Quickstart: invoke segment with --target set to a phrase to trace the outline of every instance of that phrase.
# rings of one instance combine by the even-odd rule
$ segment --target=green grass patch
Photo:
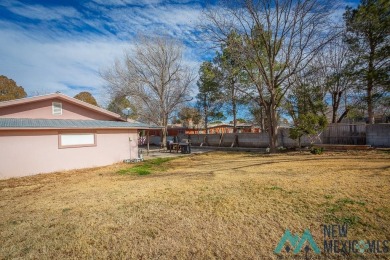
[[[168,169],[167,165],[164,163],[166,163],[177,158],[157,158],[155,159],[148,160],[138,164],[133,167],[125,169],[118,170],[116,173],[123,175],[131,174],[134,173],[140,175],[146,175],[159,171],[164,171]]]
[[[63,213],[67,212],[71,210],[71,208],[63,208],[62,211]]]
[[[352,205],[355,204],[362,206],[365,206],[365,202],[361,201],[355,201],[351,199],[347,198],[343,198],[345,199],[340,199],[336,201],[336,203],[341,205],[352,204]]]
[[[344,215],[339,217],[335,215],[331,214],[329,214],[325,216],[325,221],[331,223],[343,224],[347,224],[350,226],[352,226],[360,223],[360,224],[364,225],[363,224],[360,220],[360,217],[355,215]]]
[[[138,165],[134,167],[129,169],[129,173],[135,173],[139,175],[147,175],[151,173],[152,171],[151,172],[151,167],[148,165]]]
[[[334,196],[332,195],[325,195],[324,198],[327,199],[333,199]]]
[[[130,169],[132,169],[130,168],[128,169],[122,169],[117,171],[116,173],[123,175],[128,174]]]
[[[340,211],[342,209],[340,205],[338,204],[333,204],[331,205],[327,208],[327,211],[332,214],[334,214],[336,212]]]
[[[354,225],[358,223],[359,223],[360,218],[359,217],[354,215],[349,215],[351,216],[344,216],[335,220],[337,221],[335,222],[340,223],[344,223],[349,225],[350,226]]]
[[[282,188],[283,187],[276,186],[273,186],[265,188],[265,190],[279,191],[284,195],[290,195],[296,192],[292,191],[288,191]]]
[[[352,226],[353,225],[360,223],[360,217],[355,214],[360,211],[356,206],[361,206],[363,207],[367,204],[363,201],[359,201],[348,198],[343,198],[335,201],[335,203],[331,203],[329,202],[325,203],[327,213],[325,217],[327,221],[332,221],[336,223],[345,223]],[[329,197],[324,197],[327,199],[332,199]]]
[[[268,189],[272,190],[284,190],[280,187],[276,186],[272,186],[272,187]]]

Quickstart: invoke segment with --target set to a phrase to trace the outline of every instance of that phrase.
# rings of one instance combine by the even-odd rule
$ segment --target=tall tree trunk
[[[236,101],[233,97],[232,107],[233,119],[233,133],[236,133],[237,131],[237,122],[236,113],[237,115],[236,106]]]
[[[264,107],[260,106],[260,128],[261,132],[264,132],[265,130],[265,121],[263,108]]]
[[[375,122],[373,109],[372,94],[372,83],[368,83],[367,93],[367,97],[368,115],[368,123],[370,124],[374,124]],[[370,79],[369,81],[371,81]]]
[[[332,123],[336,123],[337,121],[337,114],[341,99],[342,92],[340,91],[338,92],[336,92],[332,93]]]
[[[208,134],[209,133],[208,126],[208,119],[207,110],[205,107],[205,133]]]
[[[274,103],[272,100],[271,103],[269,107],[267,108],[268,116],[269,119],[268,122],[269,127],[268,128],[269,139],[270,143],[269,142],[270,148],[270,153],[276,153],[277,151],[277,122],[277,114]]]
[[[373,124],[375,123],[373,107],[372,93],[374,82],[373,83],[374,66],[373,64],[375,52],[375,46],[371,45],[369,57],[368,71],[367,74],[367,100],[368,118],[369,124]]]
[[[337,123],[341,123],[341,121],[342,121],[344,117],[346,117],[350,109],[348,108],[346,108],[342,115],[341,115],[337,121]]]
[[[301,137],[303,136],[299,135],[298,139],[298,143],[299,151],[302,152],[301,143]]]
[[[167,143],[168,125],[167,126],[168,120],[168,118],[164,116],[163,121],[162,137],[162,141],[163,147],[166,147]]]
[[[233,122],[233,133],[236,133],[237,131],[237,120],[236,115],[237,117],[236,105],[235,90],[235,83],[233,78],[231,83],[232,85],[232,94],[231,92],[232,98],[232,106]]]

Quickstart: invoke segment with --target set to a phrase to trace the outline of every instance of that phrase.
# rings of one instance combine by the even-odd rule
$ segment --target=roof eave
[[[13,131],[22,130],[142,130],[141,128],[133,127],[96,127],[92,128],[84,127],[72,127],[74,128],[68,127],[59,128],[41,127],[12,127],[6,128],[8,127],[2,127],[4,128],[0,128],[0,131],[5,131],[9,130]]]
[[[112,130],[119,129],[124,130],[128,129],[135,130],[153,130],[158,129],[160,128],[142,127],[138,127],[135,126],[131,127],[0,127],[0,131],[13,130],[11,131],[20,130],[95,130],[104,130],[104,129],[108,130]]]
[[[76,104],[95,111],[96,112],[112,117],[114,119],[127,122],[126,121],[128,120],[122,119],[120,115],[99,107],[93,105],[77,99],[73,98],[61,93],[54,93],[50,94],[44,95],[39,96],[23,98],[14,100],[0,102],[0,108],[19,105],[23,104],[36,102],[49,99],[56,98],[60,99],[65,100],[71,103]]]

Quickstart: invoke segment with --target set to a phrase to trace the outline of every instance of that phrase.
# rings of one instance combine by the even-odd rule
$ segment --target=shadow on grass
[[[297,158],[293,154],[291,157],[282,159],[271,155],[259,156],[262,158],[268,160],[261,162],[254,160],[247,161],[247,157],[256,158],[253,156],[245,156],[245,153],[240,152],[236,154],[246,158],[237,159],[235,160],[229,160],[229,162],[222,160],[218,162],[213,161],[209,162],[206,157],[212,154],[212,153],[198,155],[197,154],[192,157],[196,160],[192,162],[199,165],[196,166],[200,166],[206,170],[202,173],[194,173],[188,174],[184,172],[167,173],[162,175],[160,174],[151,176],[150,174],[153,173],[163,172],[169,169],[177,169],[175,165],[165,164],[165,163],[175,159],[181,158],[183,157],[173,157],[152,159],[136,165],[133,167],[119,170],[116,173],[123,175],[127,175],[131,174],[138,175],[149,175],[149,178],[160,178],[173,176],[192,177],[199,177],[204,176],[208,178],[212,176],[217,172],[228,170],[234,170],[237,172],[246,168],[253,167],[260,167],[266,165],[276,165],[282,163],[297,162],[308,163],[320,160],[340,161],[352,158],[340,156],[336,157],[319,157],[315,155],[307,154],[307,157],[303,158]],[[183,167],[191,167],[190,165],[182,166],[180,163],[176,166]],[[280,175],[290,176],[292,174],[277,173]],[[204,158],[200,158],[197,156],[205,156]],[[241,165],[235,167],[235,164],[241,164]],[[198,163],[196,159],[200,159]]]

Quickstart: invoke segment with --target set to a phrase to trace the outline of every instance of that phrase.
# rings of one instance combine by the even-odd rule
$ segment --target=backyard
[[[357,152],[328,152],[318,155],[298,152],[272,155],[248,153],[213,152],[176,158],[161,158],[134,165],[118,164],[106,167],[40,175],[0,181],[0,259],[22,258],[49,259],[83,258],[176,259],[304,259],[304,250],[296,256],[283,250],[278,256],[274,251],[286,229],[301,236],[308,228],[322,253],[317,255],[312,251],[308,252],[306,259],[325,259],[323,224],[348,224],[348,240],[378,240],[383,251],[383,241],[390,239],[390,154],[385,151],[363,151]],[[363,253],[352,252],[345,255],[333,252],[326,253],[326,259],[390,259],[390,253],[383,252],[375,254],[367,251]]]

